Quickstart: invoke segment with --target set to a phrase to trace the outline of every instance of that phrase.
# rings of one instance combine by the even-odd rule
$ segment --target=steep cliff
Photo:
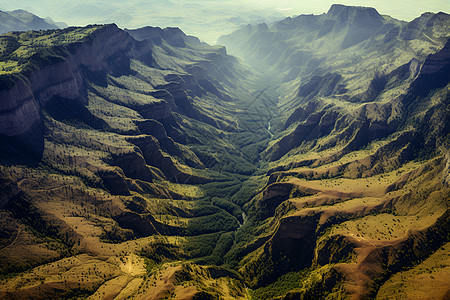
[[[279,84],[277,104],[279,111],[269,122],[272,140],[260,156],[268,161],[267,184],[245,207],[253,230],[246,231],[253,239],[243,236],[237,241],[243,249],[230,251],[239,261],[239,269],[254,289],[257,299],[277,298],[300,299],[335,297],[350,297],[357,299],[375,297],[380,287],[392,274],[412,267],[435,252],[449,240],[441,221],[448,218],[449,192],[447,184],[448,110],[449,63],[448,52],[450,17],[444,13],[426,13],[411,22],[400,21],[381,15],[373,8],[334,5],[323,15],[302,15],[270,24],[250,25],[220,39],[231,52],[272,75]],[[446,287],[436,282],[440,296],[446,293]],[[424,253],[422,240],[431,240]],[[401,291],[405,297],[412,291]]]
[[[43,133],[40,129],[43,123],[42,110],[53,97],[59,97],[80,102],[84,105],[88,105],[86,79],[86,73],[100,73],[105,74],[115,72],[116,63],[128,60],[124,57],[131,48],[134,40],[114,25],[94,27],[89,27],[85,30],[90,32],[86,38],[84,31],[79,32],[82,37],[79,42],[76,38],[68,43],[63,43],[58,46],[43,48],[28,46],[28,52],[25,56],[28,60],[19,61],[14,71],[6,74],[1,74],[2,87],[0,94],[2,100],[0,109],[1,129],[0,134],[4,140],[18,138],[23,145],[27,143],[27,137],[32,136],[36,140],[29,148],[37,157],[41,157],[43,149]],[[38,37],[45,38],[46,32],[9,34],[14,38],[25,44],[29,39]],[[70,29],[58,32],[59,36],[70,36],[71,32]],[[40,137],[41,141],[37,141]]]
[[[216,237],[226,233],[228,241],[242,218],[242,210],[227,198],[212,206],[210,193],[215,194],[214,182],[218,177],[226,184],[240,185],[231,175],[220,172],[225,164],[231,171],[239,164],[241,173],[248,174],[253,165],[245,161],[238,144],[227,137],[237,131],[235,95],[250,97],[243,73],[244,68],[221,47],[212,47],[186,35],[179,29],[144,28],[137,39],[113,24],[60,30],[13,33],[2,36],[0,87],[0,126],[1,192],[2,223],[0,265],[2,273],[20,272],[31,267],[80,252],[89,252],[115,259],[116,254],[103,252],[110,245],[128,243],[133,239],[153,239],[155,235],[186,236],[209,234]],[[92,217],[94,228],[88,229],[74,223],[77,214],[84,220]],[[51,288],[49,292],[61,296],[71,288],[69,284],[58,290]],[[179,244],[181,257],[187,257],[190,245]],[[236,78],[244,79],[239,90],[233,85]],[[204,192],[200,186],[211,184],[211,192]],[[136,244],[134,250],[141,251],[141,245]],[[14,263],[19,255],[21,263]],[[166,242],[161,248],[171,247]],[[25,245],[21,251],[16,250],[21,245]]]
[[[373,8],[333,5],[327,13],[322,15],[302,15],[263,26],[250,26],[223,37],[219,41],[225,43],[230,51],[273,72],[280,74],[277,78],[281,84],[279,102],[281,114],[272,120],[272,124],[282,132],[281,137],[266,150],[263,156],[269,160],[278,160],[293,149],[329,148],[339,145],[347,152],[366,146],[369,140],[384,138],[397,130],[403,125],[400,119],[409,119],[407,102],[416,96],[424,97],[434,90],[442,88],[449,82],[447,66],[449,17],[446,13],[425,14],[408,23],[382,16]]]

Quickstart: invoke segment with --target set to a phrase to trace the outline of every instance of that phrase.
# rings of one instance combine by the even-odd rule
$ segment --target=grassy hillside
[[[321,298],[374,297],[385,281],[396,273],[416,266],[448,241],[447,227],[449,198],[447,158],[448,148],[448,73],[448,37],[449,19],[447,14],[424,14],[410,23],[402,22],[380,15],[373,9],[334,5],[327,14],[317,16],[303,15],[270,24],[250,25],[220,39],[230,51],[261,70],[277,75],[279,99],[278,112],[271,121],[275,136],[261,155],[268,163],[267,182],[263,190],[246,205],[252,226],[251,237],[234,249],[240,260],[238,268],[255,292],[253,297],[259,299],[279,297],[285,299]],[[427,279],[443,296],[448,289],[438,280]]]
[[[86,100],[54,96],[40,107],[45,129],[42,158],[36,161],[22,160],[12,152],[2,157],[2,187],[15,191],[2,198],[2,213],[5,217],[0,258],[2,277],[1,297],[40,297],[51,295],[64,298],[92,296],[103,297],[122,293],[126,296],[149,295],[229,295],[233,298],[246,296],[239,274],[228,269],[211,269],[198,265],[220,265],[225,262],[223,258],[235,242],[234,232],[241,226],[245,218],[242,208],[261,184],[250,179],[259,166],[259,148],[265,148],[270,136],[265,126],[270,115],[260,117],[257,112],[266,107],[265,100],[254,96],[269,81],[248,71],[219,47],[212,47],[188,38],[179,30],[181,41],[172,39],[170,33],[154,40],[151,31],[128,49],[129,61],[119,58],[102,72],[83,71]],[[32,81],[33,73],[63,63],[73,64],[88,45],[96,43],[112,30],[109,26],[90,26],[85,28],[6,34],[1,63],[15,65],[1,74],[10,80],[10,85],[1,85],[5,89],[14,85],[16,78]],[[176,289],[166,285],[159,275],[167,271]],[[162,285],[159,293],[150,287]],[[196,265],[188,264],[193,259]]]
[[[0,75],[11,74],[15,74],[37,69],[41,68],[47,65],[55,63],[61,60],[61,59],[72,51],[70,46],[79,42],[84,42],[96,31],[104,26],[90,26],[82,28],[69,28],[62,30],[57,30],[14,32],[5,34],[0,37]]]

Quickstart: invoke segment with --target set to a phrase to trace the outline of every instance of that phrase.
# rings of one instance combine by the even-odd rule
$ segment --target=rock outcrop
[[[16,183],[12,182],[9,180],[2,178],[0,178],[0,209],[2,209],[7,205],[8,205],[9,201],[20,195],[21,192],[19,188]]]
[[[124,60],[122,56],[132,47],[133,39],[114,25],[107,25],[98,29],[89,37],[91,40],[72,45],[68,50],[68,54],[57,63],[45,62],[43,66],[36,69],[27,70],[20,74],[4,74],[0,76],[1,87],[0,92],[0,135],[4,137],[18,137],[24,144],[28,143],[23,137],[40,135],[43,140],[42,132],[38,130],[42,125],[41,109],[52,97],[59,97],[79,101],[87,105],[85,72],[104,73],[114,72],[114,62],[120,62]],[[43,150],[41,142],[37,145],[32,143],[33,152],[39,153]],[[31,57],[31,61],[40,59],[38,53]],[[56,53],[62,49],[55,49]],[[7,81],[11,84],[6,85]]]

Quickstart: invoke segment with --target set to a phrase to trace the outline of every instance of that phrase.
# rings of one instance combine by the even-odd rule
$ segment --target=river
[[[269,119],[268,123],[267,130],[270,135],[271,140],[272,139],[274,135],[273,134],[271,131],[271,123]]]

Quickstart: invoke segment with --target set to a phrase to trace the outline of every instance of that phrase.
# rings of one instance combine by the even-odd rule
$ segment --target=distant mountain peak
[[[42,30],[53,29],[57,29],[59,28],[57,24],[53,22],[49,22],[25,10],[21,9],[16,10],[7,12],[0,12],[0,34],[6,33],[12,31]]]
[[[266,23],[262,23],[257,25],[257,29],[260,31],[268,31],[269,29],[268,25]]]
[[[327,13],[329,15],[336,15],[343,12],[343,11],[352,12],[369,12],[374,15],[379,15],[378,11],[374,8],[373,7],[359,6],[350,6],[339,4],[333,4],[330,8]]]
[[[201,43],[199,39],[195,37],[186,35],[180,28],[176,27],[169,27],[163,28],[157,27],[147,26],[142,28],[134,29],[125,29],[131,36],[137,40],[149,40],[156,44],[160,44],[162,40],[164,40],[173,46],[178,47],[184,47],[186,42],[193,44],[199,44]]]
[[[28,13],[29,15],[29,12],[25,10],[21,9],[17,9],[10,12],[24,13]]]
[[[375,8],[371,7],[355,6],[349,6],[338,4],[332,5],[327,13],[328,17],[335,18],[344,23],[346,20],[355,19],[363,21],[366,20],[382,20],[383,18],[378,12]]]

